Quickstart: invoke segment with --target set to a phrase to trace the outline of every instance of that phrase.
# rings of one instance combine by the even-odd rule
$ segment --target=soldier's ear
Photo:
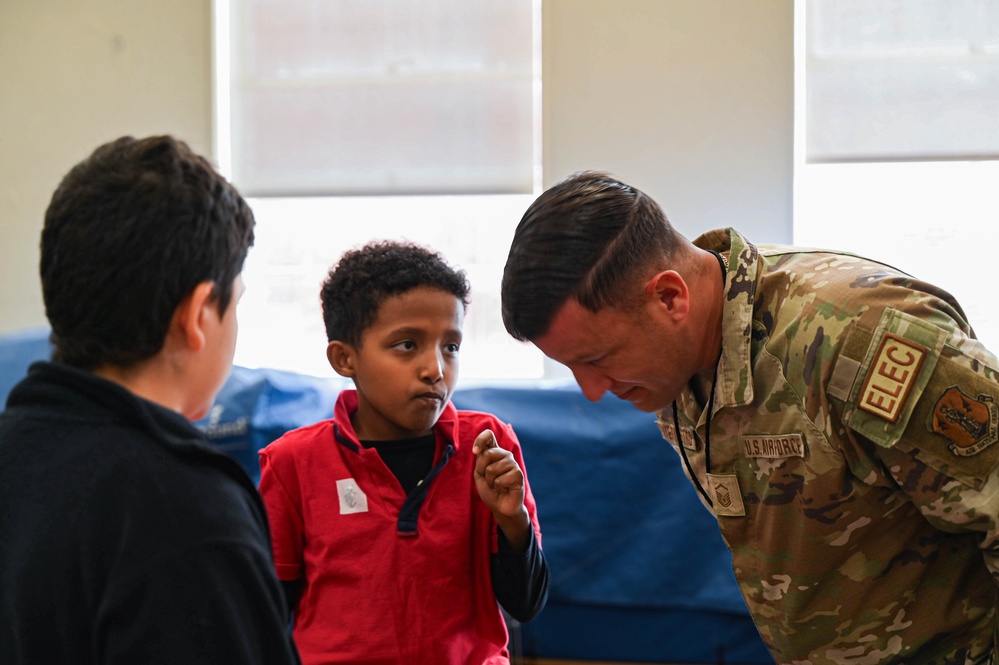
[[[645,291],[647,299],[652,305],[662,307],[673,319],[680,319],[685,318],[689,310],[689,290],[687,284],[676,270],[667,270],[658,273],[651,277],[646,284]]]

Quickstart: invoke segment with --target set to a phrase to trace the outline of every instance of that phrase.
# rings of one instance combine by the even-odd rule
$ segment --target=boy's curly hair
[[[454,295],[466,308],[469,303],[470,286],[463,271],[449,266],[440,254],[414,243],[383,240],[369,243],[357,249],[347,251],[330,270],[322,286],[320,296],[328,341],[336,340],[360,347],[362,332],[375,321],[380,307],[386,298],[404,293],[421,286],[436,288]]]

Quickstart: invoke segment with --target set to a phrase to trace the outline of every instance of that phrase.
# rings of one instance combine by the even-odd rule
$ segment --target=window
[[[999,315],[993,306],[995,276],[983,249],[991,244],[999,216],[999,74],[999,4],[989,0],[886,0],[875,3],[859,0],[796,0],[796,92],[794,242],[801,245],[844,249],[882,261],[950,291],[960,301],[979,337],[994,352],[999,352]]]
[[[999,158],[999,3],[990,0],[808,0],[805,12],[806,159],[811,163],[837,161],[937,160]]]
[[[462,379],[509,379],[542,376],[545,365],[538,350],[509,338],[501,321],[499,299],[502,268],[514,229],[540,186],[540,1],[497,3],[484,0],[215,0],[218,156],[222,170],[247,197],[257,217],[257,241],[243,273],[248,288],[241,304],[236,364],[273,367],[318,375],[332,375],[325,358],[325,339],[318,296],[326,271],[345,250],[379,238],[407,239],[432,247],[468,274],[473,291],[465,326]]]

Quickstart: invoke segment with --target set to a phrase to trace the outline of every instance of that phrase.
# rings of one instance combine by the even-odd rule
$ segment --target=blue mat
[[[662,438],[651,417],[612,397],[589,403],[574,384],[543,387],[494,386],[459,389],[452,399],[458,408],[487,411],[512,424],[520,439],[542,526],[544,549],[553,573],[549,604],[534,622],[513,628],[519,649],[524,655],[547,658],[606,661],[763,664],[772,662],[749,616],[732,574],[730,558],[713,519],[699,503],[674,451]],[[331,416],[336,394],[349,383],[279,371],[235,367],[208,416],[197,423],[215,445],[238,460],[255,482],[259,477],[257,451],[288,430]],[[0,336],[0,404],[33,360],[48,358],[47,330]]]

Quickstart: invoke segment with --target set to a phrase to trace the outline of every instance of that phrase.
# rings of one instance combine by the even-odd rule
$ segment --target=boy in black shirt
[[[243,290],[240,271],[253,238],[254,217],[243,199],[209,164],[183,143],[166,136],[138,140],[126,137],[102,146],[65,176],[46,211],[41,247],[42,288],[53,344],[52,362],[35,363],[10,395],[0,425],[0,660],[7,665],[46,663],[280,664],[299,662],[278,606],[282,593],[273,572],[266,515],[254,487],[237,463],[211,448],[190,421],[204,416],[231,368],[236,334],[236,304]]]

